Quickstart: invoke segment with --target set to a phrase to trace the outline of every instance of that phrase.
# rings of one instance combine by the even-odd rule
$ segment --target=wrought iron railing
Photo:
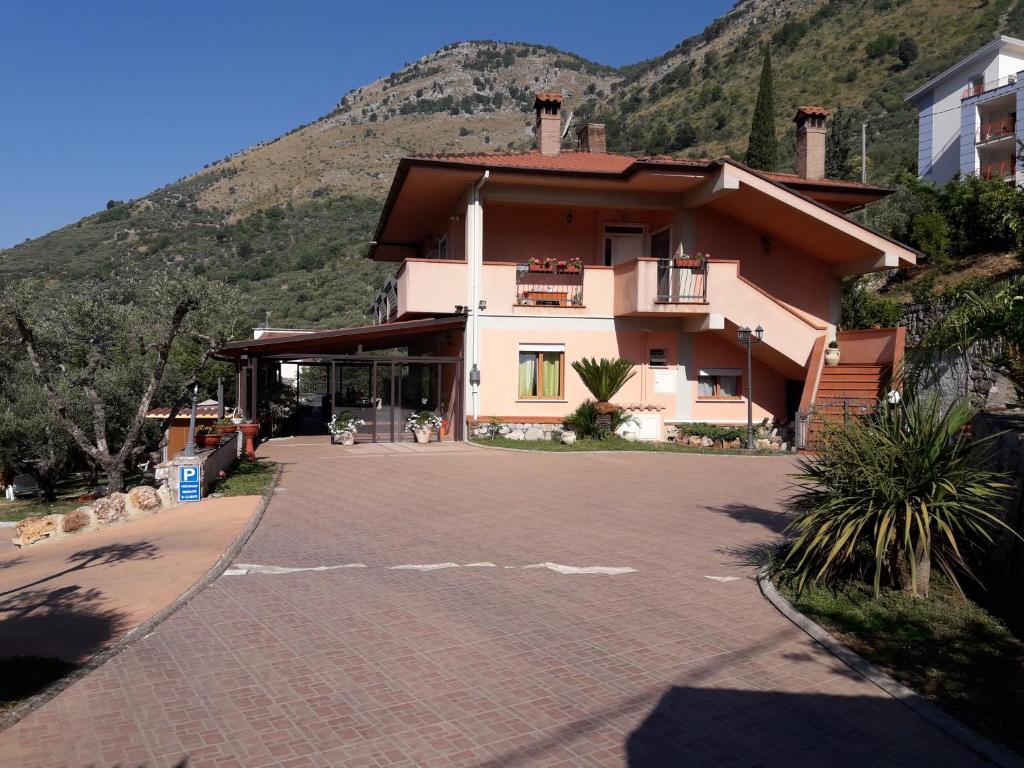
[[[823,449],[828,431],[846,427],[852,418],[858,418],[874,414],[879,409],[879,402],[873,399],[860,397],[818,397],[808,412],[797,412],[796,419],[795,440],[797,449],[815,451]]]
[[[583,307],[584,269],[583,265],[555,264],[547,267],[543,265],[525,263],[516,265],[516,303],[520,306],[576,307]]]
[[[708,266],[705,259],[671,258],[658,260],[658,301],[670,303],[704,303],[707,299],[707,282]]]

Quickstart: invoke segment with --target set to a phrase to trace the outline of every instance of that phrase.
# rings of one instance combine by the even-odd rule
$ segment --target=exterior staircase
[[[815,376],[810,389],[805,389],[805,400],[801,405],[797,444],[801,451],[814,452],[822,447],[824,437],[828,430],[840,427],[851,419],[873,412],[891,387],[894,368],[902,362],[905,331],[901,328],[839,333],[839,339],[843,357],[854,357],[853,361],[841,362],[836,366],[823,365],[824,338],[815,347],[808,373]],[[892,344],[883,344],[885,335],[892,338]],[[847,356],[847,349],[855,353]]]

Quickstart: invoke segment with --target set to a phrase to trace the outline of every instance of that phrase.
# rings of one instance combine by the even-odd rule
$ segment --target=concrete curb
[[[793,458],[796,454],[789,452],[731,453],[725,453],[709,450],[675,451],[670,450],[660,451],[630,450],[583,450],[549,451],[533,450],[529,448],[517,448],[505,446],[488,445],[472,440],[463,440],[465,444],[482,449],[508,452],[542,454],[547,455],[573,455],[577,456],[598,455],[649,455],[653,454],[662,455],[691,455],[714,456],[725,458],[754,459]]]
[[[799,611],[777,591],[767,572],[767,568],[762,568],[757,575],[757,582],[762,594],[781,614],[815,641],[861,676],[963,745],[970,749],[985,760],[1003,768],[1024,768],[1024,761],[1008,750],[984,738],[913,691],[900,683],[841,643],[828,632]]]
[[[222,574],[235,558],[257,528],[274,494],[283,470],[283,465],[278,463],[272,481],[247,524],[210,569],[194,584],[173,602],[133,629],[109,647],[95,654],[73,672],[0,717],[0,731],[9,728],[105,663],[119,654],[139,639],[146,637],[165,621],[199,594]]]

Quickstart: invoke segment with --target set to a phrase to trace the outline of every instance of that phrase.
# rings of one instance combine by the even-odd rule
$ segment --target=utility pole
[[[864,121],[866,122],[862,122],[861,148],[862,164],[861,182],[867,184],[867,158],[866,154],[867,148],[867,128],[868,122]]]

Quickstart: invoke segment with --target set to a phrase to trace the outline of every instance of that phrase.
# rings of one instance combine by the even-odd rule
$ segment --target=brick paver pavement
[[[238,563],[297,568],[363,563],[362,567],[224,576],[168,622],[0,736],[0,762],[6,765],[383,766],[717,766],[972,765],[974,755],[852,673],[782,618],[760,595],[752,578],[748,550],[775,536],[783,523],[778,505],[792,467],[787,459],[657,454],[551,455],[435,445],[389,453],[363,445],[347,451],[295,439],[263,446],[263,454],[288,464],[279,491]],[[540,563],[633,568],[619,575],[571,574],[517,567]],[[393,569],[393,565],[462,564],[435,570]]]

